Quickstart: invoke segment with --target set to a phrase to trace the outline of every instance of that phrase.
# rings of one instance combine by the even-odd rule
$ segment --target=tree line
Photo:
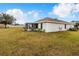
[[[5,26],[5,28],[7,28],[7,24],[11,24],[16,20],[15,17],[14,17],[10,15],[5,13],[1,13],[0,16],[0,24],[4,24]]]

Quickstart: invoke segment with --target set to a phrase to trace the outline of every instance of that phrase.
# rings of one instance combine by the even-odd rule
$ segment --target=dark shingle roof
[[[71,21],[75,23],[79,23],[79,21]]]
[[[73,24],[62,20],[54,19],[46,17],[47,18],[44,18],[40,20],[39,20],[35,22],[42,23],[52,23],[63,24]]]

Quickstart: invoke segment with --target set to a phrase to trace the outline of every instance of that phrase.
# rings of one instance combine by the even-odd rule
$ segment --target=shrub
[[[77,31],[79,29],[75,28],[69,28],[69,31]]]
[[[42,30],[40,28],[35,30],[38,32],[41,32]]]
[[[38,32],[45,32],[45,30],[43,30],[39,28],[40,29],[34,29]]]

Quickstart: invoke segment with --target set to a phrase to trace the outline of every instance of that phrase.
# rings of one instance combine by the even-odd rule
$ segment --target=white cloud
[[[36,20],[40,18],[40,14],[41,10],[37,11],[38,10],[33,10],[25,12],[24,12],[20,9],[10,9],[6,11],[6,13],[11,15],[15,17],[17,21],[16,22],[16,23],[23,24],[30,21],[33,22],[31,21]]]
[[[28,11],[27,14],[28,15],[35,19],[39,18],[40,13],[38,12],[40,11],[31,10],[33,11]]]
[[[6,13],[11,15],[15,17],[16,19],[16,23],[22,24],[25,23],[26,17],[25,18],[25,13],[20,9],[9,9],[11,10],[7,10]]]
[[[75,8],[74,12],[79,12],[79,4],[77,4],[73,7]]]
[[[51,12],[49,12],[49,16],[50,15],[54,14],[57,15],[62,18],[68,17],[70,15],[74,16],[73,15],[75,12],[77,12],[75,13],[79,12],[79,4],[74,4],[70,3],[72,4],[66,3],[62,3],[64,4],[59,4],[53,7],[53,8]]]

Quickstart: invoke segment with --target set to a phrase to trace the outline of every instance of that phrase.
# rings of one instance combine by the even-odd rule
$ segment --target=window
[[[66,23],[65,25],[65,30],[66,28]]]

